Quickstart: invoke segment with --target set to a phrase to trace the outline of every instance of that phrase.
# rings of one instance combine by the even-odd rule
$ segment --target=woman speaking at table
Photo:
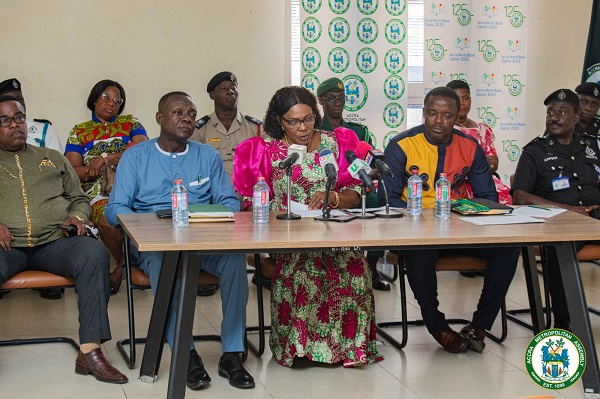
[[[273,278],[271,298],[271,323],[270,346],[274,357],[281,365],[292,366],[295,357],[305,357],[313,361],[328,363],[342,363],[346,367],[355,367],[383,360],[376,350],[375,311],[371,283],[371,273],[363,254],[359,251],[274,254],[276,266]],[[307,147],[307,155],[301,164],[292,166],[291,200],[308,205],[309,209],[320,209],[324,203],[326,180],[325,173],[319,162],[319,152],[325,148],[332,150],[340,168],[335,190],[329,196],[329,205],[333,208],[357,207],[359,203],[359,183],[348,173],[348,164],[342,155],[348,150],[356,150],[358,140],[355,133],[345,128],[339,128],[332,132],[318,130],[322,122],[314,95],[304,88],[292,86],[279,89],[270,101],[264,123],[267,138],[255,137],[243,142],[236,148],[233,179],[236,190],[243,196],[243,210],[252,206],[253,187],[260,176],[265,177],[271,192],[270,211],[287,211],[287,177],[278,165],[288,154],[288,147],[295,144]]]

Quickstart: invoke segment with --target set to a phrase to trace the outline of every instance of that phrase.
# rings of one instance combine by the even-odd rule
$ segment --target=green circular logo
[[[521,94],[523,87],[523,86],[520,81],[514,79],[513,78],[508,88],[509,93],[513,96],[517,96]]]
[[[313,43],[317,41],[320,37],[322,32],[321,24],[316,18],[312,17],[308,17],[302,24],[302,34],[305,41],[309,43]]]
[[[390,75],[385,79],[384,84],[384,92],[387,98],[391,100],[397,100],[402,97],[405,91],[405,84],[403,80],[400,76],[394,75]]]
[[[346,19],[338,17],[331,20],[329,24],[328,33],[329,31],[329,36],[334,43],[343,43],[349,38],[350,34],[350,26]]]
[[[497,51],[494,46],[490,45],[487,45],[482,51],[482,53],[483,57],[486,62],[493,62],[495,59],[497,55]]]
[[[383,120],[386,125],[391,128],[398,128],[403,122],[405,117],[404,110],[398,103],[390,103],[384,108],[383,115]]]
[[[437,43],[432,46],[431,47],[430,54],[431,58],[435,61],[440,61],[444,58],[445,54],[445,50],[443,46],[441,44]]]
[[[307,73],[312,73],[316,71],[320,67],[321,61],[321,56],[319,52],[316,48],[312,47],[306,47],[302,54],[302,64],[303,70]]]
[[[483,116],[482,119],[483,123],[487,125],[491,128],[495,128],[494,127],[497,121],[497,118],[494,113],[490,112],[486,112]]]
[[[406,10],[407,2],[406,0],[386,0],[385,3],[386,10],[393,16],[398,16],[400,15]]]
[[[552,329],[539,332],[530,342],[526,350],[525,357],[525,364],[528,375],[539,385],[548,389],[563,389],[572,385],[580,379],[586,367],[586,354],[582,343],[574,334],[568,331],[559,329]]]
[[[383,148],[384,150],[392,139],[400,133],[397,131],[389,131],[384,137],[383,144]]]
[[[461,26],[466,26],[470,23],[472,15],[467,9],[462,8],[458,13],[457,16],[458,21]]]
[[[304,75],[301,81],[301,86],[316,94],[317,89],[320,83],[319,79],[314,75],[312,74],[308,74]]]
[[[333,12],[337,14],[342,14],[346,12],[349,8],[350,6],[350,0],[329,0],[329,6],[332,12]]]
[[[344,48],[340,47],[334,47],[330,52],[328,58],[328,63],[330,70],[336,73],[342,73],[348,68],[349,64],[349,54]]]
[[[386,38],[390,44],[396,45],[401,43],[406,37],[406,28],[404,24],[401,20],[397,19],[390,19],[386,25],[385,30],[385,34]]]
[[[320,8],[322,3],[321,4],[321,0],[302,0],[302,5],[304,10],[309,14],[313,14],[317,12]]]
[[[521,150],[518,145],[512,144],[506,149],[507,157],[511,162],[517,162],[521,154]]]
[[[370,43],[374,42],[378,35],[378,25],[373,19],[369,18],[365,18],[358,22],[357,29],[357,35],[360,41],[366,44],[370,44]]]
[[[377,139],[375,135],[369,130],[367,130],[368,138],[372,144],[373,148],[376,148],[377,146]]]
[[[356,58],[356,63],[359,70],[364,73],[369,73],[373,72],[376,68],[378,63],[378,59],[377,54],[373,49],[366,47],[358,51]]]
[[[512,15],[510,15],[510,22],[512,26],[516,28],[520,27],[523,23],[525,18],[521,12],[519,11],[513,11]]]
[[[365,104],[367,100],[368,96],[368,88],[365,82],[360,76],[356,75],[348,75],[342,79],[345,89],[346,96],[346,100],[345,109],[350,112],[356,111],[362,108]]]
[[[391,48],[391,49],[387,51],[385,55],[384,62],[385,67],[389,73],[394,74],[398,74],[405,68],[406,64],[406,58],[403,52],[399,49],[395,48]]]
[[[377,9],[378,7],[379,0],[357,0],[357,5],[360,12],[365,15],[370,15],[374,13]]]

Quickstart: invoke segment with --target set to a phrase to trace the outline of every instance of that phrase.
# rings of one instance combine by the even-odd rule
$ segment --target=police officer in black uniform
[[[580,103],[579,108],[579,122],[576,126],[578,130],[585,132],[600,139],[600,121],[597,116],[597,113],[600,108],[600,85],[593,82],[587,82],[578,86],[575,90],[578,95]]]
[[[525,146],[519,160],[511,190],[514,204],[541,205],[549,205],[559,207],[585,215],[600,219],[600,151],[597,138],[576,129],[579,118],[578,114],[580,103],[579,97],[573,91],[566,89],[559,89],[548,96],[544,102],[546,106],[546,131],[543,137],[538,137]],[[552,306],[555,319],[555,327],[559,328],[570,329],[570,321],[555,249],[549,246],[545,252],[548,262],[549,287],[552,298]],[[578,251],[585,243],[580,242],[576,246]]]

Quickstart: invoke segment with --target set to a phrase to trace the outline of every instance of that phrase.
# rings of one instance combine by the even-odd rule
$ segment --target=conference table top
[[[449,220],[436,219],[432,209],[424,209],[421,216],[406,216],[395,219],[356,219],[345,223],[316,221],[311,217],[304,217],[299,220],[280,220],[275,218],[276,213],[270,213],[270,223],[262,225],[254,224],[251,212],[235,212],[235,222],[193,223],[187,228],[172,228],[171,219],[158,219],[155,214],[122,214],[118,216],[124,230],[140,251],[185,251],[192,250],[209,253],[230,252],[252,252],[298,250],[330,250],[414,247],[456,247],[487,244],[509,246],[545,243],[549,244],[570,241],[600,240],[600,221],[568,211],[547,219],[545,223],[537,223],[479,226],[459,220],[460,215],[452,214]]]

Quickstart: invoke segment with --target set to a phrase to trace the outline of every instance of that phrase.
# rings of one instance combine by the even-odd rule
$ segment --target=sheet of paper
[[[366,212],[374,212],[378,211],[385,210],[385,206],[380,206],[382,207],[372,208],[368,208],[367,207]],[[353,213],[362,213],[362,208],[351,208],[346,210]],[[402,208],[392,207],[390,206],[389,210],[398,210],[405,209],[407,208]]]
[[[547,218],[555,216],[566,211],[566,209],[560,208],[550,208],[544,209],[535,207],[527,206],[518,206],[520,207],[515,207],[514,212],[513,210],[512,215],[526,216],[535,217]]]
[[[295,201],[291,201],[291,212],[303,217],[315,217],[322,216],[323,213],[322,210],[309,210],[307,205],[299,203]],[[331,216],[336,216],[343,215],[346,214],[340,211],[336,209],[332,209],[330,213]]]
[[[512,214],[511,215],[493,216],[478,216],[460,217],[459,219],[472,224],[479,225],[502,225],[511,224],[534,223],[545,223],[545,220],[541,219],[534,218],[529,216],[521,216]]]

